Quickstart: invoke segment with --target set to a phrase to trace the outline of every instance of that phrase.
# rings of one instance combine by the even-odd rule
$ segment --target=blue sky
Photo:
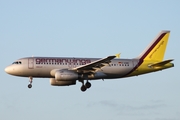
[[[1,58],[0,67],[1,78],[0,91],[0,119],[3,120],[41,120],[39,119],[48,120],[50,119],[55,120],[59,119],[68,120],[79,120],[83,119],[90,120],[94,119],[113,120],[121,119],[126,120],[180,120],[180,84],[179,65],[178,61],[180,60],[179,52],[180,6],[179,0],[168,1],[170,0],[159,1],[151,0],[147,1],[141,0],[134,1],[130,0],[123,1],[119,0],[93,0],[89,1],[85,0],[65,0],[61,1],[57,0],[50,1],[46,0],[25,0],[27,1],[19,0],[15,1],[11,0],[2,0],[0,3],[0,54]],[[4,68],[19,58],[30,56],[52,56],[75,57],[96,57],[100,58],[120,52],[122,58],[133,58],[140,54],[141,52],[161,30],[171,30],[170,36],[165,59],[174,58],[175,67],[167,70],[141,76],[123,79],[99,81],[92,81],[92,88],[88,90],[84,93],[80,91],[81,83],[78,82],[75,86],[63,87],[54,87],[49,85],[49,79],[38,78],[34,78],[32,90],[27,88],[28,82],[28,78],[15,77],[9,75],[4,72]]]

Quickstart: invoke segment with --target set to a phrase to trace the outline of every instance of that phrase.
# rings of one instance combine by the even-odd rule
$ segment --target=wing
[[[97,71],[102,70],[101,68],[105,66],[109,65],[109,63],[110,63],[112,59],[116,58],[116,56],[108,56],[108,57],[101,59],[95,61],[85,65],[79,66],[75,68],[70,69],[73,70],[75,70],[79,73],[93,73]]]

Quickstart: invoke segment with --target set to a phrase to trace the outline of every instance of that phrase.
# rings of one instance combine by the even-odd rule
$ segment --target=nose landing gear
[[[32,88],[32,84],[33,78],[31,77],[29,77],[29,82],[28,87],[29,89]]]

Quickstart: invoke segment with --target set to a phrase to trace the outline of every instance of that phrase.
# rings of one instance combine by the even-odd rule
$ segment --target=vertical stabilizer
[[[164,58],[164,56],[166,48],[167,45],[170,32],[171,31],[161,31],[159,35],[153,40],[151,44],[149,44],[149,46],[136,58],[143,60],[149,60],[162,61]]]

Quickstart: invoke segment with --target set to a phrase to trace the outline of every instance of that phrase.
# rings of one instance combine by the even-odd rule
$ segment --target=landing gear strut
[[[84,80],[83,80],[79,82],[82,82],[81,91],[84,92],[91,87],[91,83],[87,80],[87,81],[84,85]]]
[[[32,84],[33,78],[31,77],[29,77],[29,81],[28,88],[32,88]]]

